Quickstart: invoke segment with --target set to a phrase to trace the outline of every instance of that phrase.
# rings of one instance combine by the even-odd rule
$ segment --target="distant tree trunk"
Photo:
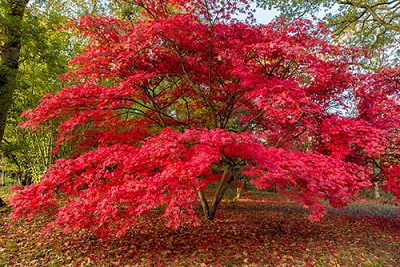
[[[379,199],[380,197],[380,187],[379,183],[381,174],[381,169],[379,165],[379,160],[375,160],[372,165],[373,177],[374,177],[373,181],[374,189],[374,197],[375,199]]]
[[[380,193],[379,189],[380,191],[379,181],[376,181],[372,184],[374,184],[374,197],[375,199],[379,199],[380,197]]]
[[[5,179],[6,173],[3,169],[1,172],[1,186],[5,186]]]
[[[3,25],[3,29],[5,37],[3,44],[0,48],[0,57],[1,55],[0,64],[1,62],[0,69],[0,143],[3,139],[6,124],[7,114],[12,102],[12,97],[14,93],[16,85],[16,73],[19,66],[18,63],[22,40],[22,19],[29,0],[7,0],[7,4],[9,5],[9,13],[7,14],[10,22]]]
[[[242,189],[241,187],[237,187],[236,190],[236,195],[233,199],[233,202],[235,202],[240,199],[241,195]]]

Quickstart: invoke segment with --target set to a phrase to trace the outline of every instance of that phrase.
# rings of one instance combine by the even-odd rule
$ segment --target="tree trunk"
[[[228,187],[227,177],[230,172],[230,168],[226,167],[218,184],[210,204],[208,202],[204,195],[203,191],[199,190],[198,194],[203,211],[204,217],[209,220],[213,220],[215,217],[216,212],[219,204],[223,198],[224,195]]]
[[[376,181],[372,184],[374,184],[374,197],[375,199],[379,199],[380,197],[380,193],[379,188],[380,190],[379,185],[379,181]]]
[[[1,53],[0,80],[0,143],[3,139],[7,118],[7,114],[12,102],[12,98],[16,87],[16,73],[19,66],[18,63],[22,40],[22,20],[24,12],[29,0],[6,0],[9,8],[8,17],[10,22],[2,26],[5,34],[5,39],[1,48],[0,49]]]
[[[374,177],[373,181],[374,189],[374,197],[375,199],[379,199],[380,197],[380,193],[379,191],[380,187],[379,183],[381,172],[381,170],[379,166],[379,160],[375,160],[372,165],[373,177]]]
[[[198,190],[200,191],[197,191],[203,211],[203,214],[205,218],[208,218],[209,214],[209,208],[207,200],[204,195],[204,192],[202,190]]]
[[[233,199],[233,202],[235,202],[240,199],[241,195],[242,189],[241,187],[237,187],[236,190],[236,195]]]
[[[6,171],[2,170],[1,173],[1,186],[5,186],[5,181]]]

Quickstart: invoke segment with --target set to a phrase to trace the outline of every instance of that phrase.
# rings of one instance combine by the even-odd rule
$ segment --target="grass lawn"
[[[0,214],[0,266],[204,266],[378,266],[400,266],[400,214],[396,212],[397,206],[370,201],[366,203],[357,203],[341,210],[331,210],[319,223],[307,220],[307,211],[292,203],[277,197],[273,194],[253,193],[236,203],[223,202],[214,222],[205,222],[201,227],[184,226],[176,230],[166,228],[156,213],[141,219],[140,227],[131,230],[120,239],[112,241],[103,241],[83,232],[68,236],[54,231],[44,237],[41,229],[49,219],[43,216],[32,222],[18,222],[10,224],[8,217],[9,210],[2,210]]]

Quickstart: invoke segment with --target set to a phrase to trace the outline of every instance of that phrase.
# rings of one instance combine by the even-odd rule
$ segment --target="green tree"
[[[31,183],[32,179],[37,179],[52,161],[52,157],[49,152],[52,146],[53,128],[50,124],[47,131],[39,131],[34,133],[16,127],[23,120],[20,116],[24,110],[34,107],[45,93],[55,92],[61,88],[62,84],[56,77],[67,70],[67,63],[70,58],[78,48],[74,45],[74,41],[69,39],[70,35],[67,31],[61,31],[57,29],[57,25],[66,20],[55,13],[51,14],[46,17],[36,15],[32,6],[30,12],[25,19],[25,28],[27,32],[25,36],[26,44],[22,47],[19,62],[20,67],[17,76],[17,85],[13,97],[14,101],[9,110],[7,126],[5,131],[3,148],[4,154],[7,158],[8,163],[13,166],[14,173],[22,183],[27,184]]]
[[[7,115],[11,105],[12,99],[16,86],[16,80],[17,70],[19,66],[19,56],[22,44],[23,33],[22,28],[22,21],[25,10],[29,0],[8,0],[0,2],[0,18],[1,22],[0,33],[0,110],[0,143],[3,138],[6,123]]]
[[[53,157],[50,152],[53,146],[53,140],[55,125],[50,125],[46,131],[38,131],[34,133],[29,130],[19,128],[16,126],[24,120],[20,117],[24,111],[36,107],[44,94],[49,93],[55,93],[63,87],[63,83],[56,77],[68,71],[68,60],[77,55],[85,44],[85,38],[74,35],[70,29],[63,26],[73,20],[89,14],[96,16],[103,14],[116,16],[125,19],[134,18],[136,13],[132,6],[123,1],[105,1],[87,0],[59,1],[49,0],[47,1],[32,1],[25,7],[25,12],[17,24],[5,11],[10,7],[9,2],[2,2],[1,11],[3,21],[7,19],[10,25],[17,25],[20,32],[20,51],[17,62],[19,67],[18,71],[14,71],[14,81],[12,89],[5,94],[7,106],[7,111],[1,124],[4,132],[4,137],[0,147],[0,172],[5,172],[23,184],[27,184],[39,180],[41,175],[53,161]],[[3,31],[0,41],[2,45],[9,38],[6,34],[10,31]]]
[[[22,120],[21,116],[22,112],[35,106],[44,94],[57,91],[62,87],[62,83],[56,77],[67,70],[68,60],[77,53],[81,44],[80,40],[70,38],[71,34],[68,30],[59,28],[72,18],[56,10],[53,5],[36,2],[32,2],[26,7],[24,16],[20,23],[21,35],[21,46],[18,61],[18,70],[15,74],[15,83],[12,92],[8,91],[9,105],[7,116],[7,124],[2,123],[4,130],[3,143],[1,147],[2,153],[2,169],[21,183],[28,184],[38,179],[43,172],[52,161],[51,151],[53,135],[53,127],[49,124],[49,130],[34,132],[16,127]]]

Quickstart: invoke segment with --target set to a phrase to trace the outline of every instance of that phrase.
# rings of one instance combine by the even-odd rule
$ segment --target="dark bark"
[[[0,80],[0,142],[3,140],[4,132],[6,125],[7,115],[12,102],[12,98],[16,87],[16,75],[19,65],[18,64],[23,34],[22,25],[22,21],[25,10],[29,0],[7,0],[9,7],[9,13],[7,14],[10,22],[2,26],[5,34],[5,39],[0,51],[1,51]]]
[[[7,206],[5,202],[0,198],[0,207],[4,207]]]

